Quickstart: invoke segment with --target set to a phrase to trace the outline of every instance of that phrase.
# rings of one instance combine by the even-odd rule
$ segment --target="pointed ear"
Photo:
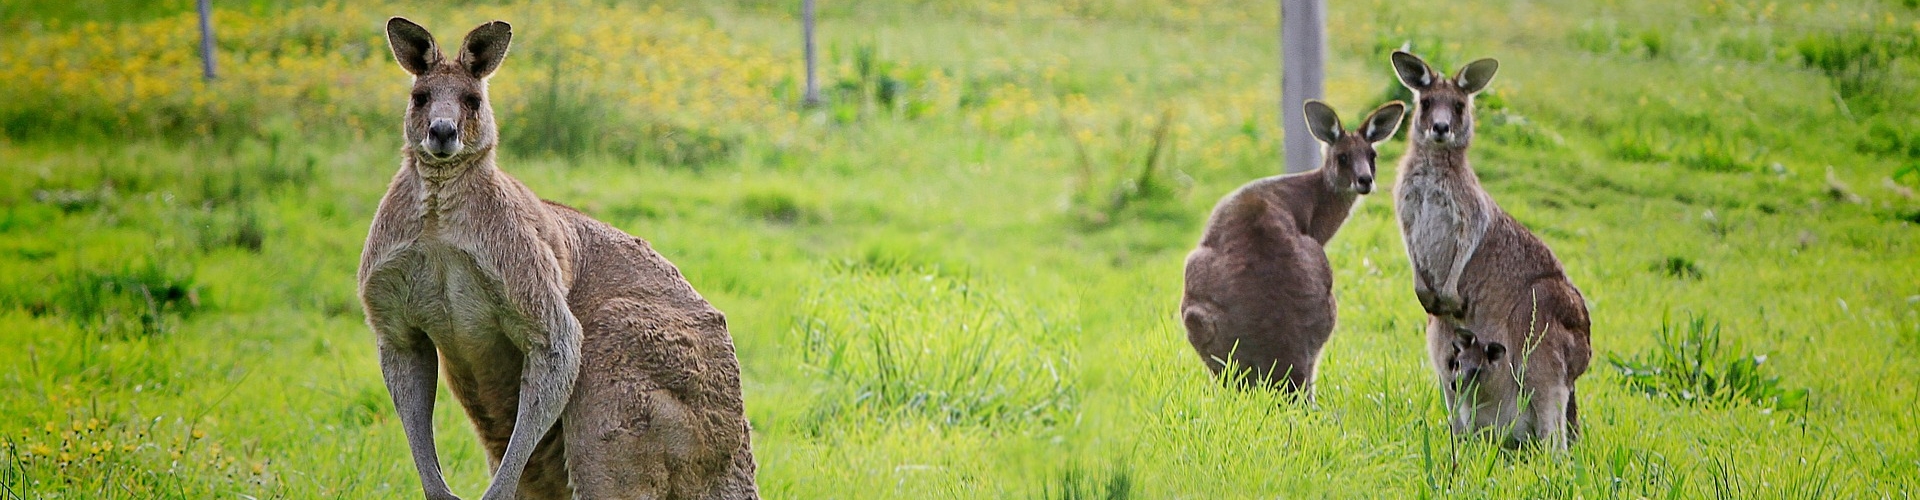
[[[1469,338],[1454,337],[1452,344],[1453,350],[1453,355],[1457,357],[1461,353],[1471,347],[1473,341]]]
[[[1499,361],[1506,352],[1506,349],[1504,345],[1498,342],[1489,342],[1486,346],[1485,350],[1488,363],[1489,362]]]
[[[390,47],[398,63],[409,73],[417,76],[423,74],[442,61],[444,57],[430,33],[423,27],[405,18],[396,16],[389,19],[386,30]]]
[[[468,34],[461,45],[457,63],[475,78],[485,79],[498,69],[508,51],[512,36],[510,24],[502,21],[493,21],[477,27]]]
[[[1344,134],[1337,115],[1332,108],[1323,102],[1316,100],[1308,100],[1304,105],[1305,119],[1308,129],[1315,138],[1325,143],[1332,144]]]
[[[1392,53],[1391,60],[1398,78],[1403,85],[1415,91],[1423,91],[1433,85],[1436,79],[1435,73],[1426,62],[1414,54],[1405,51],[1397,50]]]
[[[1404,116],[1406,107],[1404,103],[1397,101],[1393,101],[1379,107],[1369,115],[1359,130],[1362,137],[1370,143],[1381,143],[1391,138],[1397,130]]]
[[[1492,82],[1499,65],[1497,60],[1489,58],[1474,61],[1461,69],[1454,79],[1456,85],[1469,94],[1477,93],[1483,90]]]

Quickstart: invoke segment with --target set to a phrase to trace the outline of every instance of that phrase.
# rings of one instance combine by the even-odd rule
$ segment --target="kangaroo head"
[[[1470,336],[1457,336],[1453,343],[1453,354],[1448,358],[1449,381],[1458,389],[1479,382],[1482,374],[1501,360],[1506,352],[1505,346],[1498,342],[1482,342]]]
[[[1395,51],[1390,58],[1401,83],[1416,95],[1415,116],[1409,132],[1413,142],[1417,144],[1455,148],[1464,148],[1470,144],[1473,133],[1473,96],[1486,88],[1491,82],[1498,68],[1498,61],[1489,58],[1474,61],[1461,68],[1452,78],[1445,78],[1419,57],[1404,51]]]
[[[1404,115],[1405,105],[1398,101],[1386,103],[1372,112],[1356,131],[1349,132],[1344,129],[1337,115],[1331,107],[1321,101],[1310,100],[1305,103],[1305,116],[1308,129],[1314,137],[1326,145],[1322,168],[1331,187],[1337,192],[1355,192],[1368,195],[1373,188],[1376,170],[1376,145],[1391,138],[1396,131]]]
[[[497,131],[487,94],[486,80],[500,65],[507,53],[512,34],[507,22],[493,21],[473,29],[461,44],[456,59],[447,60],[426,28],[401,17],[392,17],[387,24],[387,39],[398,63],[414,77],[404,126],[405,154],[429,165],[458,165],[491,149],[497,142]]]

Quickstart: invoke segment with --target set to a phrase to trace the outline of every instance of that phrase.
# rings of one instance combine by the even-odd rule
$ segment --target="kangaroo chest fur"
[[[510,305],[503,276],[481,239],[490,237],[466,211],[474,200],[446,199],[430,193],[428,187],[416,183],[392,197],[393,223],[375,229],[386,232],[383,246],[368,270],[367,306],[391,313],[403,326],[426,334],[447,361],[449,374],[460,378],[469,366],[501,366],[502,377],[518,378],[518,367],[535,324]]]
[[[515,313],[505,300],[504,284],[499,273],[485,267],[474,253],[428,233],[398,249],[390,260],[373,271],[373,280],[388,278],[402,284],[390,294],[369,295],[368,301],[403,313],[406,325],[424,332],[444,354],[468,352],[487,352],[510,348],[518,352],[525,339],[525,329],[531,327],[526,320]]]
[[[1411,154],[1400,168],[1400,176],[1395,188],[1395,207],[1414,271],[1420,279],[1436,287],[1447,279],[1450,267],[1460,253],[1474,251],[1470,248],[1461,248],[1462,238],[1471,229],[1470,222],[1476,218],[1484,218],[1485,207],[1479,202],[1477,186],[1462,159],[1440,158],[1421,158]]]

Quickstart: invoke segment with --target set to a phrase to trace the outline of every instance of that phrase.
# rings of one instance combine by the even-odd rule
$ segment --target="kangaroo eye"
[[[1420,107],[1433,107],[1433,98],[1424,98],[1420,100]]]
[[[1344,165],[1350,162],[1350,155],[1346,153],[1342,153],[1337,156],[1337,162]]]
[[[470,109],[477,109],[481,107],[481,97],[476,93],[470,93],[462,95],[462,101],[465,106]]]
[[[423,90],[413,92],[411,97],[412,105],[417,107],[426,105],[430,98],[429,93]]]
[[[1459,113],[1464,112],[1464,103],[1458,102],[1454,104],[1455,113]]]

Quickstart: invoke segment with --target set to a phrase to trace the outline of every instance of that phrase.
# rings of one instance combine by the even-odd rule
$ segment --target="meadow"
[[[767,498],[1915,498],[1920,482],[1920,116],[1920,5],[1913,1],[1612,0],[1330,1],[1327,100],[1349,120],[1403,94],[1386,54],[1405,46],[1448,70],[1478,57],[1499,57],[1502,71],[1480,103],[1474,167],[1496,201],[1553,247],[1590,303],[1595,364],[1579,383],[1584,437],[1565,454],[1510,450],[1448,433],[1387,188],[1364,200],[1329,247],[1341,317],[1320,369],[1317,403],[1220,387],[1193,353],[1177,318],[1183,260],[1214,202],[1240,184],[1281,171],[1276,8],[1269,2],[1123,0],[820,2],[824,106],[804,107],[796,1],[511,1],[397,8],[370,2],[216,2],[219,79],[201,81],[192,4],[27,0],[0,6],[0,314],[0,498],[395,498],[419,492],[355,293],[354,270],[376,202],[397,167],[408,78],[393,61],[379,30],[388,16],[408,15],[448,41],[487,19],[512,21],[515,47],[490,87],[502,129],[502,168],[541,193],[647,239],[727,316],[741,362],[761,491]],[[484,455],[445,390],[437,414],[442,461],[455,492],[476,498],[488,479]],[[1383,145],[1380,179],[1390,179],[1405,142]]]

